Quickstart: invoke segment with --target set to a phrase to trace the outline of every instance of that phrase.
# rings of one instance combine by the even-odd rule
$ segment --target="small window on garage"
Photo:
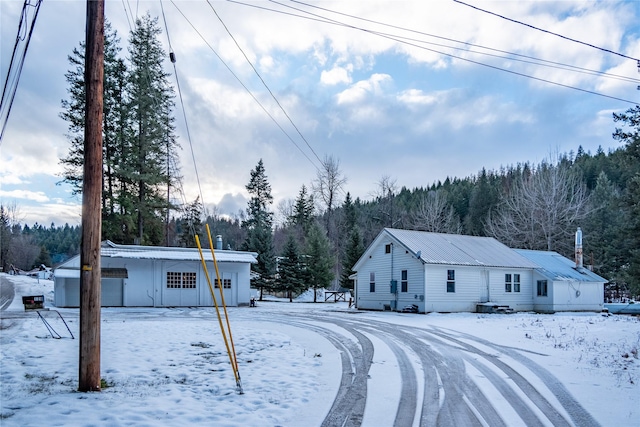
[[[182,287],[182,277],[181,272],[167,272],[167,276],[166,285],[168,289],[178,289]]]
[[[385,254],[387,254],[391,253],[391,244],[386,244],[385,247]]]
[[[447,270],[447,292],[450,293],[455,293],[455,270]]]
[[[167,272],[166,281],[166,285],[168,289],[195,289],[197,282],[197,276],[195,272],[173,272],[169,271],[171,272]]]

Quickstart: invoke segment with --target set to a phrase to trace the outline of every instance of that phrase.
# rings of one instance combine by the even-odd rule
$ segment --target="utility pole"
[[[85,71],[86,103],[85,108],[84,163],[82,221],[80,292],[79,384],[79,392],[101,391],[100,362],[101,271],[100,255],[101,235],[101,201],[103,160],[102,155],[103,91],[104,63],[104,0],[87,0]]]

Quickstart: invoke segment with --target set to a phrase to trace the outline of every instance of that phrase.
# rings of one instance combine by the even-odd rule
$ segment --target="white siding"
[[[357,273],[357,281],[356,304],[359,309],[378,310],[385,310],[384,306],[401,310],[405,306],[411,304],[419,305],[419,311],[424,311],[424,302],[420,300],[424,293],[424,285],[422,263],[405,250],[403,246],[386,238],[379,241],[369,249],[368,253],[370,257],[363,262]],[[401,270],[407,270],[408,286],[407,292],[401,292]],[[375,292],[370,292],[370,273],[375,273]],[[391,280],[397,280],[397,295],[391,292]],[[385,248],[387,244],[392,244],[390,253],[385,253]]]
[[[567,281],[553,281],[553,311],[602,311],[604,302],[604,287],[603,283]]]
[[[113,279],[103,279],[102,288],[102,306],[115,306],[121,300],[120,305],[132,307],[195,306],[212,306],[213,304],[206,278],[200,261],[174,261],[155,259],[146,259],[102,257],[101,268],[126,268],[129,277],[121,280],[122,290],[114,288],[108,290],[104,288],[116,284]],[[231,289],[225,289],[225,303],[229,306],[248,305],[250,298],[250,264],[245,262],[218,262],[221,277],[231,279]],[[79,307],[79,255],[63,265],[68,268],[76,268],[69,274],[67,269],[59,275],[76,275],[76,277],[55,277],[54,292],[54,304],[59,307]],[[196,272],[197,289],[167,289],[166,284],[167,271],[186,272]],[[212,262],[207,264],[212,280],[215,276],[215,269]],[[218,290],[218,304],[222,303]]]
[[[125,268],[128,274],[128,278],[124,279],[123,294],[123,306],[146,306],[151,307],[156,306],[155,301],[156,297],[155,286],[155,264],[153,260],[120,259],[116,258],[106,258],[102,257],[101,264],[101,268]]]
[[[534,291],[532,279],[533,275],[532,270],[526,269],[517,269],[512,268],[508,269],[490,269],[490,301],[499,305],[506,305],[517,311],[528,311],[533,310],[533,301],[531,297]],[[520,274],[520,292],[515,292],[514,288],[513,279],[515,274]],[[511,292],[506,292],[505,281],[505,274],[510,274],[512,278]]]
[[[480,299],[480,285],[481,281],[480,270],[476,267],[428,265],[426,269],[426,312],[472,312],[476,310],[476,305]],[[447,292],[447,276],[448,270],[454,270],[455,274],[455,292]]]

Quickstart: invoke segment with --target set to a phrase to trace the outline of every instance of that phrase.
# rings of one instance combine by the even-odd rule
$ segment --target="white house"
[[[489,303],[519,311],[601,310],[603,301],[602,288],[605,280],[592,273],[576,272],[600,283],[600,293],[592,285],[583,285],[579,296],[581,304],[572,304],[565,299],[561,305],[559,300],[549,301],[549,296],[561,295],[560,287],[571,289],[576,283],[562,282],[559,275],[554,276],[540,264],[543,256],[535,257],[529,256],[538,251],[515,251],[493,238],[434,233],[385,228],[374,240],[353,268],[355,272],[356,308],[372,310],[399,310],[414,303],[420,312],[475,312],[479,304]],[[547,296],[536,295],[546,279]]]
[[[159,247],[115,244],[107,240],[101,244],[101,298],[103,307],[134,307],[213,306],[213,300],[198,250],[193,248]],[[226,305],[231,306],[249,305],[250,300],[250,265],[256,262],[256,253],[216,249],[215,253]],[[58,307],[78,307],[80,298],[80,257],[78,254],[54,270],[54,304]],[[212,285],[215,289],[217,301],[221,304],[220,286],[216,287],[216,273],[210,249],[202,249]],[[216,246],[222,248],[222,242],[218,235]]]
[[[576,265],[576,263],[555,252],[524,250],[514,250],[536,264],[533,277],[534,289],[534,310],[540,312],[575,311],[602,311],[604,307],[604,285],[607,281],[581,265]]]

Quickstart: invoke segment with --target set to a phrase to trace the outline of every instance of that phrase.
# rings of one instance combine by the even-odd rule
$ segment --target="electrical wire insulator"
[[[174,52],[172,52],[174,51],[170,52],[170,60],[172,63],[176,63],[176,57]]]

